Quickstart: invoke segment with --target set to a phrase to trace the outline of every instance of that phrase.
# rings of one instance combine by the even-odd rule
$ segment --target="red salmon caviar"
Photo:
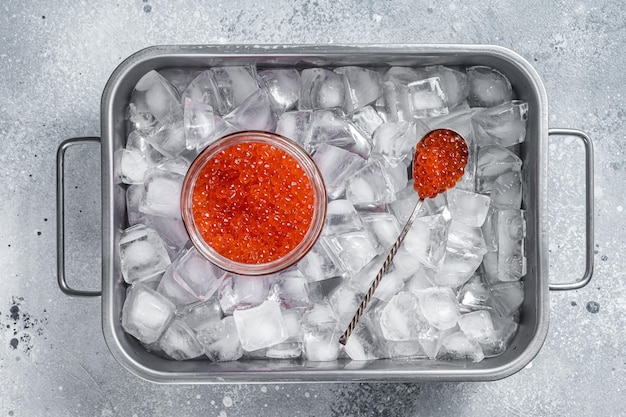
[[[215,154],[202,169],[193,189],[192,202],[193,216],[202,237],[217,253],[236,262],[248,264],[261,264],[276,260],[292,251],[304,238],[312,222],[315,200],[312,183],[297,160],[286,152],[267,143],[249,142],[230,146]]]
[[[421,199],[432,198],[455,186],[463,175],[468,158],[468,147],[464,139],[456,132],[446,129],[438,129],[429,133],[420,141],[416,147],[413,164],[414,188]]]

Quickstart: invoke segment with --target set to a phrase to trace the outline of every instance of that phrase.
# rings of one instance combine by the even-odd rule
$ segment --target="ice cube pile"
[[[525,212],[522,208],[522,164],[519,144],[525,140],[528,104],[517,99],[507,78],[495,69],[478,66],[457,69],[443,66],[374,68],[356,67],[287,69],[235,66],[210,68],[203,71],[180,69],[149,72],[138,81],[127,108],[131,127],[125,148],[117,152],[116,175],[126,193],[128,226],[119,236],[119,254],[122,276],[129,286],[122,313],[122,327],[148,348],[178,361],[205,356],[212,361],[233,361],[241,358],[302,359],[313,361],[396,359],[463,359],[477,361],[502,354],[515,336],[524,295],[525,257]],[[307,255],[294,266],[271,276],[251,277],[225,272],[206,261],[191,244],[181,219],[179,200],[183,178],[194,157],[205,147],[227,133],[253,129],[274,131],[298,142],[313,157],[325,181],[328,195],[327,219],[321,236]],[[468,142],[470,153],[465,175],[455,188],[427,201],[346,346],[337,343],[419,197],[412,187],[410,168],[414,147],[425,133],[438,127],[457,130]]]

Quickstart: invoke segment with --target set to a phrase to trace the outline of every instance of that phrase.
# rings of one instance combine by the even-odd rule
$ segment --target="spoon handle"
[[[347,343],[348,339],[353,331],[366,308],[371,298],[383,277],[390,264],[417,216],[423,203],[424,199],[419,199],[404,227],[392,247],[374,280],[371,284],[365,296],[359,306],[348,327],[338,341],[344,345]]]

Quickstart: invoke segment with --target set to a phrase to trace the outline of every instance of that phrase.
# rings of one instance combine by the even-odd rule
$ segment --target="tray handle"
[[[549,289],[555,291],[580,289],[588,284],[593,274],[594,262],[594,255],[593,251],[594,241],[594,155],[592,142],[588,135],[582,131],[575,129],[557,128],[549,129],[548,136],[564,136],[577,137],[583,141],[585,152],[585,175],[586,179],[585,190],[586,211],[585,214],[585,244],[585,270],[581,279],[570,283],[549,283]]]
[[[57,152],[56,166],[57,180],[57,213],[56,217],[57,231],[57,280],[59,287],[63,293],[73,296],[87,297],[100,296],[102,291],[94,291],[78,290],[70,287],[67,283],[65,277],[65,258],[64,251],[65,247],[64,243],[65,239],[64,220],[64,170],[65,154],[66,150],[72,146],[95,143],[100,144],[100,137],[80,137],[78,138],[72,138],[64,140],[59,146]]]

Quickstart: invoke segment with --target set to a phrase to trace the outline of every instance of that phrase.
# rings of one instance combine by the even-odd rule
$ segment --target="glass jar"
[[[325,186],[321,174],[311,157],[295,142],[277,134],[263,131],[244,131],[230,134],[212,143],[199,154],[190,166],[183,183],[181,198],[181,209],[183,221],[192,242],[199,252],[211,262],[224,270],[244,275],[262,275],[274,273],[287,268],[299,261],[317,241],[324,225],[327,203]],[[225,256],[224,245],[236,248],[266,239],[272,241],[269,236],[284,235],[291,239],[295,233],[302,238],[298,241],[290,241],[292,248],[287,244],[277,247],[258,247],[259,251],[279,252],[280,256],[264,261],[241,259],[254,252],[239,251]],[[277,211],[265,222],[259,222],[257,217],[247,217],[249,200],[254,202],[253,212],[264,213],[263,201],[267,202],[269,209],[283,203],[295,208],[291,218],[280,219]],[[262,151],[265,156],[268,150],[280,159],[278,164],[275,158],[263,164],[265,168],[254,166],[260,160],[247,155]],[[301,229],[282,233],[281,229],[276,229],[277,221],[294,228],[297,223]],[[295,187],[290,185],[308,183],[311,187]],[[216,208],[216,204],[230,207],[226,210]],[[299,204],[298,197],[311,204]],[[270,176],[260,177],[262,172],[274,174]],[[310,221],[302,213],[301,209],[310,215]],[[259,193],[270,198],[256,198]],[[272,228],[264,232],[265,223]],[[228,182],[232,176],[237,185]],[[257,235],[251,235],[250,229],[256,230]],[[237,155],[234,159],[228,160],[233,155]],[[224,188],[223,184],[231,184]]]

